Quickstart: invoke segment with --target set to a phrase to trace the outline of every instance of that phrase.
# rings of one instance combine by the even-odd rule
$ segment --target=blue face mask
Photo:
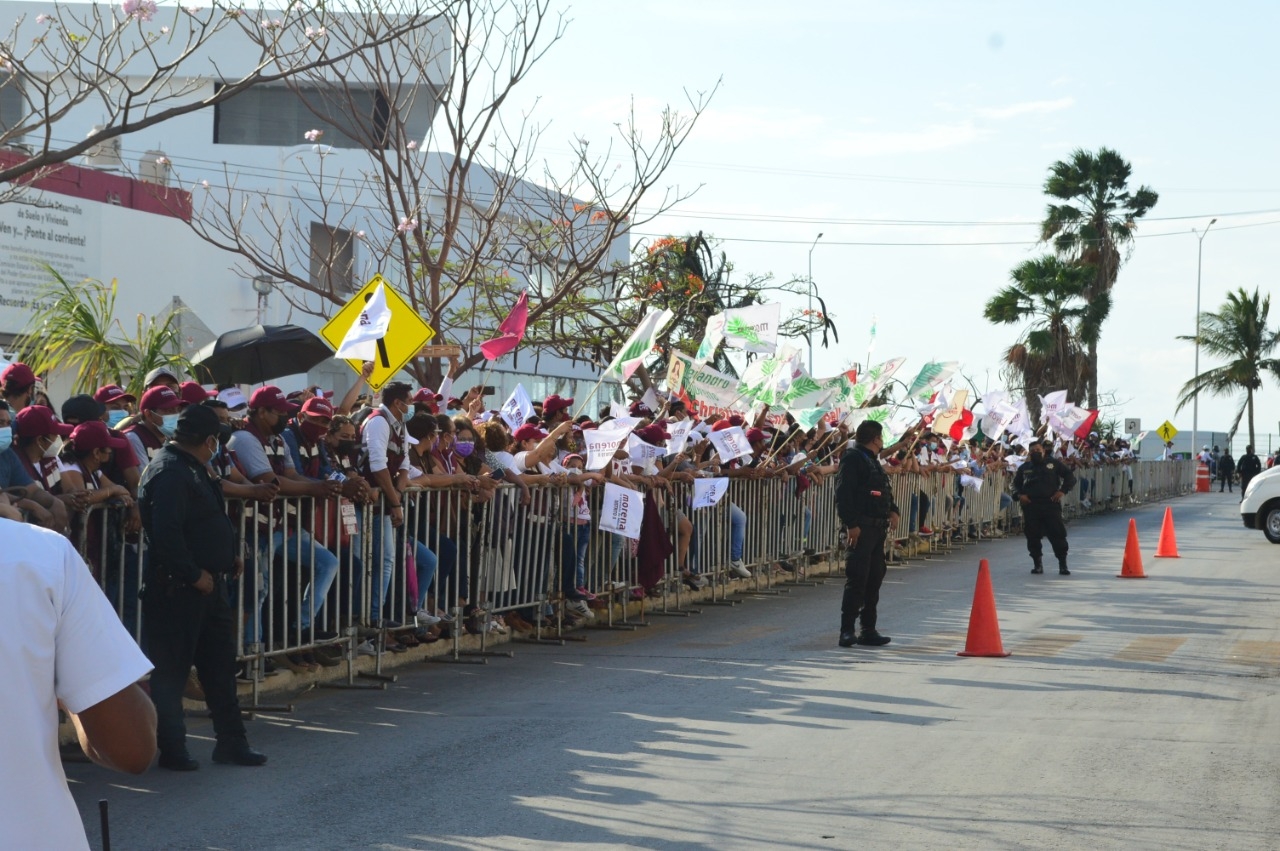
[[[179,415],[177,414],[170,414],[162,416],[162,423],[159,427],[160,431],[167,437],[171,437],[175,433]]]
[[[6,426],[0,429],[0,453],[8,450],[12,444],[13,436],[12,427]]]
[[[108,427],[113,429],[117,427],[124,419],[128,417],[128,411],[124,410],[111,410],[107,412],[107,423]]]

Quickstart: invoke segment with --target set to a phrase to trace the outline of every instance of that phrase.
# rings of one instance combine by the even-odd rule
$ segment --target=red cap
[[[49,435],[70,436],[73,430],[72,426],[61,423],[54,416],[52,411],[42,406],[29,406],[18,412],[13,421],[14,435],[21,437],[36,437]]]
[[[292,413],[298,410],[299,406],[289,402],[280,388],[273,385],[266,385],[253,392],[249,401],[249,408],[254,409],[268,409],[277,411],[281,413]]]
[[[418,404],[438,402],[444,399],[442,395],[434,392],[427,388],[420,388],[414,395],[411,400],[414,404]]]
[[[549,435],[533,424],[525,424],[516,429],[513,435],[514,441],[535,440],[543,440]]]
[[[166,385],[156,385],[147,390],[142,397],[139,407],[140,411],[161,410],[185,407],[188,403],[171,388]]]
[[[728,419],[729,424],[732,426],[739,427],[743,426],[745,422],[743,417],[739,415],[731,415]]]
[[[572,460],[583,461],[585,465],[584,457],[576,453],[572,453],[565,456],[561,461],[561,465],[567,465],[568,462]]]
[[[122,402],[133,403],[137,401],[136,397],[128,393],[123,389],[117,385],[111,384],[99,388],[94,395],[95,400],[105,405],[117,402]]]
[[[209,398],[209,394],[199,383],[192,381],[188,381],[181,384],[179,390],[179,394],[183,401],[189,404],[200,404]]]
[[[753,428],[746,432],[746,438],[749,444],[750,443],[762,442],[768,439],[765,434],[761,429]]]
[[[324,396],[314,396],[306,401],[301,408],[301,412],[310,416],[330,419],[334,414],[334,410],[332,405]]]
[[[29,366],[23,363],[15,362],[6,366],[0,374],[0,383],[11,383],[19,387],[28,387],[35,384],[36,376]]]
[[[558,411],[570,408],[574,405],[574,398],[566,398],[553,394],[545,399],[543,403],[543,411],[544,417]]]
[[[629,412],[631,416],[642,417],[652,416],[654,412],[646,405],[641,401],[636,401],[631,404],[629,408]]]
[[[733,423],[728,419],[719,419],[712,425],[711,430],[713,431],[721,431],[733,427]]]
[[[663,426],[655,423],[636,430],[635,435],[645,442],[655,445],[659,442],[671,438]]]
[[[69,438],[76,449],[82,451],[108,448],[114,450],[120,450],[128,446],[128,441],[123,438],[114,437],[111,433],[106,424],[98,420],[92,420],[77,425],[71,433]]]

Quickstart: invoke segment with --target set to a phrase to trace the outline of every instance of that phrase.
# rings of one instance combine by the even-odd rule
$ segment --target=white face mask
[[[63,441],[60,436],[56,436],[53,443],[44,451],[43,458],[50,459],[56,458],[63,448]]]

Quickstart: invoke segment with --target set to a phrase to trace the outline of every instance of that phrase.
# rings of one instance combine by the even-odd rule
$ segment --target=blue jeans
[[[743,559],[745,543],[747,517],[744,511],[734,503],[730,503],[730,520],[731,528],[730,557],[731,561],[738,561]]]
[[[424,606],[430,586],[436,575],[439,561],[435,553],[422,543],[414,540],[415,550],[414,555],[418,594],[415,609],[420,611]]]
[[[307,582],[308,587],[303,597],[299,625],[304,630],[310,628],[313,617],[323,605],[338,571],[339,561],[334,554],[317,544],[312,549],[313,539],[307,530],[298,530],[289,535],[287,549],[284,529],[277,529],[269,535],[258,533],[256,552],[251,555],[252,564],[246,564],[243,581],[249,583],[245,588],[246,618],[244,626],[244,643],[261,643],[263,635],[262,608],[270,589],[270,567],[274,556],[283,552],[286,559],[302,570],[307,571],[314,565],[315,583]]]
[[[373,578],[370,596],[371,600],[369,614],[371,621],[381,621],[395,565],[396,543],[397,537],[389,514],[376,514],[372,516],[370,533],[372,548],[371,571]]]

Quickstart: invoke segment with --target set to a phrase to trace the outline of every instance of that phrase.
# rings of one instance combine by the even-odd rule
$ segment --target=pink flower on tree
[[[319,129],[312,129],[304,132],[304,140],[311,142],[318,142],[324,134],[324,131]]]
[[[133,18],[142,22],[149,22],[153,17],[157,10],[157,5],[155,0],[124,0],[121,6],[122,10],[127,17]]]
[[[407,143],[407,149],[411,151],[418,149],[418,143],[416,140],[412,140]]]
[[[54,19],[50,14],[43,13],[36,16],[35,22],[38,24],[46,24],[50,23]]]
[[[400,222],[399,226],[397,228],[398,232],[405,233],[409,232],[417,228],[419,223],[417,219],[403,217]]]

